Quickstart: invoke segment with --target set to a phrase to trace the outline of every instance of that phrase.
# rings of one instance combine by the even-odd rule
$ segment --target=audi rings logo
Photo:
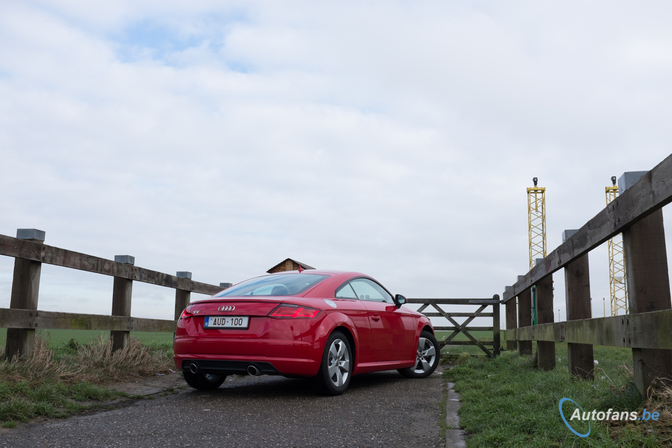
[[[227,306],[222,306],[218,308],[218,311],[233,311],[235,310],[235,306],[229,305],[225,305]]]

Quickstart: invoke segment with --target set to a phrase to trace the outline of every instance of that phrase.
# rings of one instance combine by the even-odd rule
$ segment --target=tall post
[[[175,307],[175,312],[174,317],[175,321],[178,320],[183,310],[189,305],[190,301],[190,291],[180,289],[176,288]],[[187,271],[179,271],[175,274],[179,278],[185,278],[192,279],[192,273]]]
[[[120,316],[131,317],[132,284],[132,280],[119,277],[114,277],[113,289],[112,316]],[[128,345],[130,337],[130,331],[115,331],[111,331],[112,349],[114,351],[124,348]],[[116,255],[115,262],[134,265],[135,260],[133,256],[127,255]]]
[[[493,356],[499,356],[501,347],[500,332],[500,310],[499,295],[495,294],[492,298],[498,302],[493,305]]]
[[[41,262],[16,258],[14,268],[10,305],[10,309],[37,310],[41,269]],[[35,336],[35,328],[7,328],[6,351],[6,359],[21,358],[29,358],[32,354]],[[39,244],[44,243],[46,232],[35,229],[17,229],[17,239]]]
[[[528,288],[518,295],[518,315],[519,327],[524,327],[531,326],[532,319],[531,312],[531,288]],[[518,349],[520,355],[532,355],[532,341],[518,341]]]
[[[516,314],[517,310],[516,305],[516,297],[513,297],[506,302],[506,329],[508,330],[517,328],[517,318]],[[506,350],[517,350],[517,340],[511,340],[507,338],[506,344],[507,344]]]
[[[623,240],[625,264],[627,276],[629,314],[633,314],[670,309],[672,305],[671,298],[662,210],[658,210],[623,231]],[[642,396],[646,396],[649,386],[655,385],[655,379],[666,378],[668,386],[672,377],[672,349],[633,349],[633,360],[634,382]],[[626,172],[619,179],[618,184],[621,195],[647,172]],[[652,328],[648,331],[659,332],[669,332],[669,328]]]
[[[591,318],[590,284],[589,273],[589,258],[587,253],[567,265],[564,270],[565,280],[567,321]],[[570,374],[583,379],[593,379],[594,371],[594,363],[593,346],[589,344],[568,343],[568,358]],[[574,234],[578,230],[564,230],[563,235],[563,242]]]
[[[658,210],[629,228],[624,230],[623,235],[626,266],[629,304],[629,313],[633,314],[670,309],[671,305],[670,289],[664,231],[662,210]],[[655,379],[659,377],[672,378],[672,350],[666,349],[633,349],[633,358],[634,380],[641,395],[646,396],[649,387]],[[662,328],[653,328],[648,331],[661,332],[671,330]]]
[[[553,284],[552,275],[548,275],[540,280],[536,283],[537,299],[537,324],[554,323],[553,302]],[[537,363],[539,368],[543,370],[552,370],[555,366],[555,342],[551,341],[537,341]]]

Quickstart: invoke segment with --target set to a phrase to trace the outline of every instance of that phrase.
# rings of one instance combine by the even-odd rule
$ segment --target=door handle
[[[376,322],[380,320],[380,316],[376,314],[371,317],[373,321],[377,321]]]

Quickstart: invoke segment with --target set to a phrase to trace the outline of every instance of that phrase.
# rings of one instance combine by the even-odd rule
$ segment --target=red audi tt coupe
[[[409,378],[423,378],[432,374],[439,362],[440,349],[428,317],[403,306],[407,299],[401,295],[393,296],[373,278],[359,273],[309,270],[287,272],[256,277],[233,286],[208,299],[191,303],[178,320],[174,344],[174,359],[176,367],[181,370],[187,383],[197,389],[216,389],[229,374],[280,375],[291,377],[314,377],[322,392],[331,395],[341,394],[346,390],[353,375],[376,371],[396,369]]]

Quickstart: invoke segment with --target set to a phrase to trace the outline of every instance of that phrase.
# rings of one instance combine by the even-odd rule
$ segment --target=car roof
[[[269,275],[288,274],[315,274],[319,275],[340,276],[349,276],[351,275],[356,276],[360,275],[365,277],[366,275],[358,272],[352,271],[333,270],[325,269],[312,269],[308,270],[296,271],[298,270],[290,271],[284,271],[271,274]]]
[[[294,271],[285,271],[265,275],[284,275],[290,274],[297,275],[324,275],[329,277],[333,280],[341,279],[344,281],[349,278],[362,277],[373,278],[366,274],[360,272],[352,271],[331,270],[317,269],[312,270]]]

